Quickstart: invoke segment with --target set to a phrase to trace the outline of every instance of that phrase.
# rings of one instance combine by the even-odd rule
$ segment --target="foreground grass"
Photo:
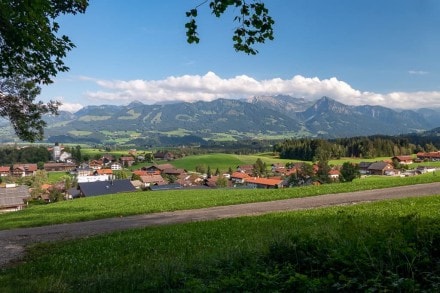
[[[405,178],[387,177],[383,176],[360,179],[350,183],[330,184],[297,188],[279,189],[224,189],[202,190],[183,190],[156,192],[143,192],[125,193],[79,199],[46,205],[36,205],[21,211],[12,213],[0,214],[0,230],[15,228],[40,226],[53,224],[66,223],[114,217],[169,211],[200,208],[276,200],[356,191],[433,182],[440,182],[440,177],[432,174]]]
[[[183,224],[134,230],[74,241],[40,245],[33,248],[25,262],[12,269],[0,271],[0,292],[155,292],[172,291],[195,292],[331,292],[335,291],[402,292],[440,292],[440,196],[435,196],[355,205],[347,207],[336,207],[295,212],[276,213],[262,216]]]

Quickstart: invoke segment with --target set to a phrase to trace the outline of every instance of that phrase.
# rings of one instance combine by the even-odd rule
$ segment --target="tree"
[[[33,141],[43,138],[43,129],[46,124],[42,119],[42,115],[48,113],[57,114],[59,103],[52,101],[46,104],[34,101],[36,96],[40,94],[40,84],[50,84],[57,73],[67,71],[68,67],[64,65],[63,58],[75,46],[66,35],[58,35],[59,25],[55,20],[60,14],[69,14],[84,13],[88,4],[88,0],[46,0],[32,1],[10,0],[8,1],[0,1],[0,116],[9,119],[18,137],[24,140]]]
[[[355,178],[359,178],[360,177],[360,173],[357,165],[349,162],[345,162],[342,166],[340,171],[343,183],[344,182],[350,182],[354,180]]]
[[[40,85],[52,83],[55,76],[60,72],[66,72],[69,68],[64,64],[63,57],[76,46],[66,35],[58,35],[60,26],[56,20],[60,15],[69,14],[85,13],[89,0],[43,0],[33,1],[13,0],[1,1],[0,3],[0,117],[9,119],[18,137],[24,140],[31,141],[42,140],[45,123],[41,117],[46,113],[56,114],[60,103],[55,101],[45,104],[41,101],[35,102],[35,98],[39,95],[41,90]],[[209,2],[210,11],[218,18],[230,7],[236,8],[239,13],[233,18],[239,25],[235,30],[232,38],[235,50],[254,55],[259,52],[254,48],[254,44],[263,43],[267,40],[273,40],[273,27],[274,22],[263,2],[256,0],[213,0]],[[198,6],[185,13],[189,20],[185,25],[188,43],[198,43],[200,39],[197,32],[196,18],[198,14],[198,9],[209,1],[205,0]]]
[[[257,43],[263,43],[267,40],[273,40],[273,27],[274,21],[270,15],[268,10],[263,2],[255,0],[251,1],[239,0],[213,0],[209,2],[209,9],[217,18],[224,14],[227,9],[231,7],[240,13],[233,18],[239,25],[235,30],[232,37],[234,50],[254,55],[259,52],[253,47]],[[188,43],[199,43],[200,39],[197,30],[196,18],[198,15],[198,9],[209,1],[205,0],[200,4],[186,13],[189,20],[185,25],[187,38]]]

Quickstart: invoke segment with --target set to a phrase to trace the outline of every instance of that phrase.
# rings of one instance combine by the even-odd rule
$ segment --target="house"
[[[154,155],[154,159],[166,160],[169,161],[174,159],[175,157],[173,153],[166,151],[168,152],[156,152]]]
[[[0,213],[2,212],[17,211],[22,209],[26,207],[26,200],[30,198],[30,194],[27,186],[18,186],[14,184],[7,184],[4,186],[0,187]]]
[[[127,167],[131,167],[135,162],[135,161],[134,157],[130,156],[124,156],[120,158],[121,165]]]
[[[105,163],[101,160],[93,160],[89,162],[89,167],[94,170],[97,170],[102,169],[102,168],[104,164]]]
[[[72,157],[71,153],[65,152],[63,151],[59,157],[59,161],[62,162],[72,162]]]
[[[230,178],[233,183],[239,184],[243,184],[245,183],[245,179],[251,177],[248,174],[244,173],[238,171],[231,174]]]
[[[185,174],[185,170],[183,169],[170,168],[168,169],[164,169],[162,172],[162,174],[173,176],[179,176],[183,174]]]
[[[426,153],[422,152],[417,153],[416,155],[419,160],[425,160],[436,161],[440,161],[440,152],[438,151],[436,152],[430,152]]]
[[[392,170],[395,168],[389,163],[385,162],[381,161],[382,162],[377,162],[371,163],[368,169],[369,174],[376,175],[384,175],[386,170]]]
[[[122,170],[122,166],[121,164],[117,162],[112,162],[110,166],[111,170],[116,170],[114,171],[118,170]]]
[[[80,177],[92,175],[94,170],[89,167],[88,165],[83,164],[77,168],[76,169],[76,173],[78,177]]]
[[[333,169],[328,172],[329,179],[334,180],[334,181],[339,180],[340,175],[341,175],[340,171],[336,169]]]
[[[104,165],[108,165],[114,161],[115,161],[115,159],[113,155],[109,154],[105,154],[102,156],[102,160]]]
[[[29,176],[33,176],[38,169],[37,164],[14,164],[12,168],[12,172],[13,176],[22,177]]]
[[[359,173],[363,175],[369,174],[368,167],[373,163],[371,162],[360,162],[358,165]]]
[[[127,178],[122,180],[102,181],[91,182],[79,183],[78,187],[80,191],[80,196],[85,197],[105,195],[126,192],[131,192],[136,191],[136,189]]]
[[[141,170],[146,172],[150,174],[159,174],[161,173],[161,169],[156,165],[152,165],[150,166],[142,167]]]
[[[165,180],[164,179],[161,175],[147,175],[145,176],[140,176],[140,179],[142,183],[143,183],[145,187],[149,187],[153,185],[162,185],[166,184]]]
[[[107,181],[112,180],[112,175],[102,174],[104,175],[93,175],[81,176],[77,176],[77,182],[80,183],[88,182]]]
[[[273,179],[265,178],[253,177],[249,177],[244,179],[245,183],[245,185],[251,188],[267,188],[265,189],[274,188],[281,188],[282,186],[283,180],[281,179]]]
[[[110,176],[113,175],[113,170],[111,169],[98,169],[100,170],[96,170],[94,173],[94,175],[106,175]]]
[[[412,164],[413,162],[413,157],[411,156],[395,156],[391,158],[393,160],[391,161],[396,161],[401,164]]]
[[[0,166],[0,177],[2,177],[9,176],[10,174],[10,170],[11,170],[10,166]]]
[[[76,165],[72,163],[62,163],[50,162],[44,164],[44,170],[48,172],[55,171],[61,171],[68,172],[73,171],[76,167]]]
[[[131,180],[131,184],[138,190],[142,188],[144,185],[141,180]]]
[[[421,174],[423,174],[431,172],[435,172],[436,170],[436,168],[435,167],[427,166],[418,166],[415,170]]]
[[[237,171],[242,173],[251,174],[253,173],[254,167],[253,165],[240,165],[242,166],[237,166]]]

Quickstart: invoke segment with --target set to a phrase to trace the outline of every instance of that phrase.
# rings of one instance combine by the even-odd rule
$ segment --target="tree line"
[[[330,159],[338,159],[342,157],[370,158],[379,157],[389,157],[401,155],[408,155],[420,152],[425,152],[436,151],[438,147],[430,142],[426,142],[422,145],[413,143],[409,138],[405,137],[372,136],[370,137],[359,137],[332,139],[332,140],[306,138],[296,139],[290,139],[274,144],[273,151],[279,154],[280,158],[287,159],[293,159],[309,161],[316,161],[321,158]]]
[[[22,148],[18,148],[13,146],[9,147],[4,147],[0,148],[0,165],[11,165],[17,163],[33,163],[46,162],[51,159],[51,154],[46,147],[42,146],[31,146]]]

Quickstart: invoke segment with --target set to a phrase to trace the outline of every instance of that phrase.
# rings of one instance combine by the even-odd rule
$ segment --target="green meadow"
[[[272,213],[268,215],[173,225],[132,230],[72,241],[36,245],[31,247],[24,261],[0,272],[0,292],[337,292],[440,292],[440,196],[420,198],[415,198],[293,212]]]

